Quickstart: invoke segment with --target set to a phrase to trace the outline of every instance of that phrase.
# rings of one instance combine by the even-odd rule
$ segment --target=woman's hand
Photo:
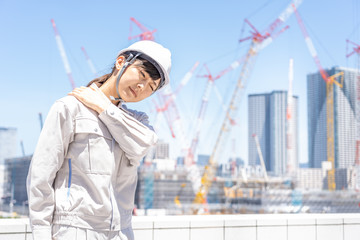
[[[100,114],[102,112],[108,107],[111,102],[101,90],[94,84],[93,84],[89,87],[84,87],[76,88],[71,92],[67,94],[75,97],[86,106],[94,110]]]

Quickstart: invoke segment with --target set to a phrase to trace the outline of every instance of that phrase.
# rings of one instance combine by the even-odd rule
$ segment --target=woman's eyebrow
[[[155,88],[157,88],[160,83],[160,81],[158,85],[156,82],[156,80],[153,80],[154,85],[155,83]]]

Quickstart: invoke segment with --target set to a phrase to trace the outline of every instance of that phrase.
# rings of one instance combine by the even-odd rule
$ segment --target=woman
[[[131,221],[137,177],[137,166],[150,147],[156,143],[157,136],[148,125],[146,114],[128,110],[122,106],[122,102],[138,102],[148,97],[168,83],[171,64],[171,56],[170,51],[159,44],[151,41],[139,41],[120,51],[111,73],[94,80],[86,87],[81,87],[73,90],[67,97],[57,100],[50,110],[47,117],[31,162],[27,182],[29,203],[30,221],[34,240],[43,239],[134,239]]]

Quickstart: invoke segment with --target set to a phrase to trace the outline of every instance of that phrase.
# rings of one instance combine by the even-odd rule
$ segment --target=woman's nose
[[[144,88],[144,84],[142,83],[138,83],[137,86],[137,88],[142,89]]]

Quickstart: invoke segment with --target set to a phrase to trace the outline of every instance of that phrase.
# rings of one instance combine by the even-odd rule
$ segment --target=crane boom
[[[132,17],[131,16],[130,20],[135,23],[142,32],[143,33],[133,36],[131,36],[132,32],[132,27],[130,24],[130,34],[128,38],[130,40],[136,38],[140,38],[142,40],[154,40],[154,36],[153,35],[157,30],[155,29],[152,31],[149,30],[134,18]]]
[[[91,70],[95,77],[97,77],[97,71],[92,62],[86,51],[84,47],[82,46],[81,48],[84,54],[88,64]]]
[[[71,85],[71,86],[73,90],[76,86],[72,76],[72,72],[70,66],[62,41],[58,31],[54,20],[52,19],[51,18],[52,25],[55,33],[55,37],[58,48],[62,59],[65,70]]]
[[[262,169],[263,169],[264,174],[264,178],[267,183],[268,181],[268,177],[266,168],[262,153],[260,145],[258,138],[259,137],[255,134],[253,134],[253,135],[256,145],[259,157]]]
[[[201,76],[208,78],[204,93],[203,93],[201,105],[196,124],[195,133],[186,157],[186,162],[194,162],[194,155],[195,155],[198,144],[201,131],[201,128],[202,124],[206,111],[210,94],[214,85],[214,81],[220,78],[229,72],[236,69],[237,68],[244,62],[245,58],[240,58],[231,63],[228,67],[221,71],[214,77],[211,74],[209,70],[206,65],[204,65],[208,73],[207,75]]]
[[[265,33],[265,37],[259,39],[258,36],[254,36],[251,43],[250,47],[245,57],[245,60],[243,65],[235,88],[223,122],[214,147],[207,166],[206,165],[205,170],[201,180],[202,184],[200,188],[195,197],[194,202],[198,204],[204,202],[204,198],[205,199],[213,180],[215,173],[216,162],[218,161],[218,156],[220,153],[220,146],[223,145],[226,139],[226,136],[230,129],[232,124],[231,119],[235,119],[238,104],[240,103],[243,91],[246,87],[248,78],[249,77],[257,55],[259,51],[263,49],[268,46],[277,35],[272,37],[271,33],[273,33],[277,27],[278,27],[288,19],[294,11],[291,3],[270,26],[269,29],[272,30]],[[298,7],[302,2],[302,0],[295,0],[294,3]],[[281,32],[285,30],[282,28]]]

